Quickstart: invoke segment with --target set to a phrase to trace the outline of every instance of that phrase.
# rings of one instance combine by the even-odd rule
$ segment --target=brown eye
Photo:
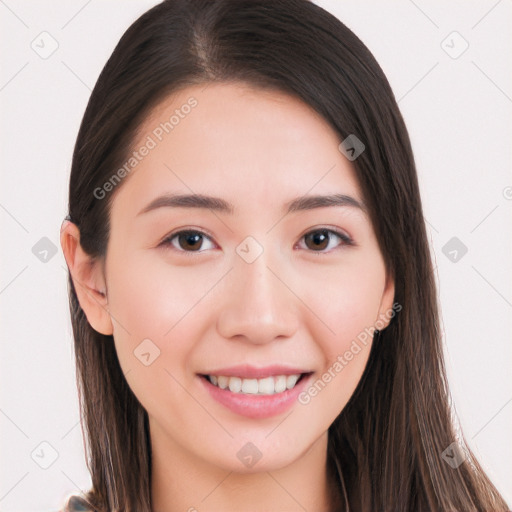
[[[334,248],[338,245],[352,245],[352,240],[347,235],[328,229],[320,229],[312,231],[304,236],[305,244],[307,248],[317,252],[326,252],[325,249],[330,248],[330,249]],[[333,247],[332,241],[337,238],[340,239],[344,243],[339,243]]]
[[[201,249],[205,241],[210,238],[202,232],[190,230],[185,230],[173,234],[166,238],[160,245],[169,246],[181,252],[202,252],[206,249]],[[210,241],[211,247],[208,248],[214,248]]]
[[[190,250],[197,251],[200,247],[202,243],[202,236],[198,233],[190,233],[184,232],[186,233],[180,233],[177,237],[180,247],[186,250]]]

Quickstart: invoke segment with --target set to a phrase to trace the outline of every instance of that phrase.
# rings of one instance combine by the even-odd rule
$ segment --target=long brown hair
[[[123,35],[96,83],[82,121],[73,156],[69,190],[69,219],[79,227],[81,247],[94,259],[104,259],[109,235],[109,212],[116,190],[100,201],[95,193],[126,160],[137,129],[152,108],[170,93],[192,84],[235,81],[282,91],[298,97],[324,117],[342,139],[353,133],[365,144],[365,150],[353,163],[386,266],[395,280],[395,301],[403,307],[373,344],[367,366],[350,401],[329,428],[328,463],[340,492],[346,496],[343,510],[362,511],[504,511],[508,507],[453,426],[443,358],[436,289],[414,159],[407,130],[386,76],[366,46],[338,19],[309,0],[165,0],[141,16]],[[147,414],[130,389],[119,365],[112,337],[99,334],[90,326],[78,301],[71,275],[69,291],[80,397],[92,485],[86,499],[97,511],[151,512],[151,457]],[[455,469],[443,459],[443,452],[456,440],[466,459]]]

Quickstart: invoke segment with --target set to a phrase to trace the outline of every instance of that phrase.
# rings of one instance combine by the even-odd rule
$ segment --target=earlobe
[[[84,251],[80,244],[80,233],[78,227],[66,219],[61,226],[60,240],[65,259],[72,278],[79,302],[89,322],[94,329],[102,334],[107,335],[113,334],[113,326],[108,307],[108,300],[106,292],[106,285],[101,262],[93,258]]]

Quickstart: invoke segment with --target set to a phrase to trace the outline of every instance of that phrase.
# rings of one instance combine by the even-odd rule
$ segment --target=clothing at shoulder
[[[87,502],[84,498],[77,496],[71,496],[67,501],[63,509],[58,512],[95,512]]]

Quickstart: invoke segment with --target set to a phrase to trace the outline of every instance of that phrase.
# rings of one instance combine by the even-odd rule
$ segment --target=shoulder
[[[63,507],[59,512],[95,512],[91,505],[84,496],[72,495],[67,500]]]

